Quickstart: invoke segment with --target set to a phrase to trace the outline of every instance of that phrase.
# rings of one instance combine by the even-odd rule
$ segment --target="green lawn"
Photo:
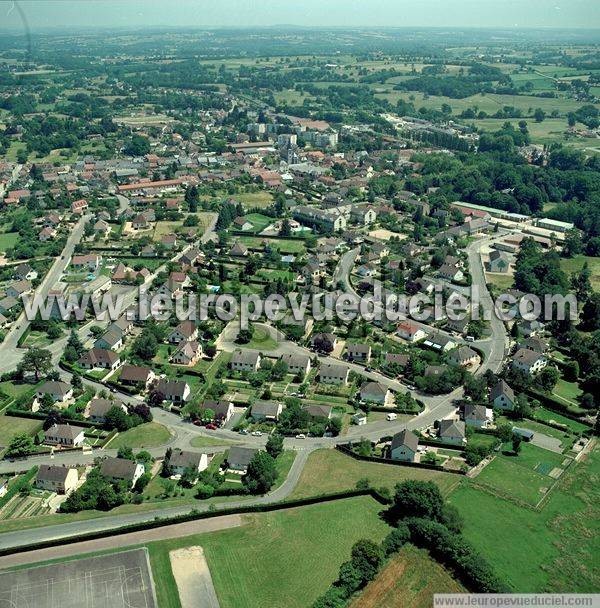
[[[491,284],[501,292],[503,292],[513,287],[514,280],[513,276],[507,273],[486,273],[486,282]]]
[[[374,487],[386,486],[392,488],[395,484],[407,479],[430,480],[438,484],[444,493],[448,492],[459,480],[459,476],[444,472],[386,464],[359,461],[334,449],[321,449],[311,453],[304,467],[297,485],[292,494],[292,498],[300,498],[355,488],[357,482],[362,479],[368,478]]]
[[[566,458],[561,454],[557,454],[527,443],[522,443],[520,455],[516,456],[502,453],[498,454],[491,463],[487,465],[475,479],[475,483],[481,483],[508,496],[535,506],[543,497],[546,491],[556,482],[549,474],[554,467],[561,467],[562,461]],[[511,446],[506,445],[505,450],[510,450]]]
[[[552,421],[566,425],[573,433],[580,433],[589,429],[589,427],[575,420],[573,420],[560,414],[542,407],[540,407],[535,409],[535,415],[542,420],[549,422]]]
[[[382,506],[369,497],[360,497],[276,512],[244,516],[245,526],[217,532],[148,544],[154,577],[163,583],[157,589],[158,603],[161,608],[179,608],[180,604],[170,566],[169,551],[178,548],[196,545],[203,546],[220,604],[222,608],[254,608],[258,606],[281,606],[284,597],[286,608],[304,608],[311,605],[319,595],[323,593],[335,578],[342,562],[349,558],[351,546],[359,539],[367,538],[380,542],[390,529],[377,515]]]
[[[248,349],[252,349],[260,351],[267,351],[274,350],[278,345],[277,343],[266,330],[261,327],[254,327],[254,332],[251,341],[244,345],[244,348]]]
[[[582,393],[582,392],[577,383],[567,381],[561,378],[557,383],[553,391],[554,396],[567,402],[572,405],[578,405],[578,400]]]
[[[12,438],[18,434],[25,433],[33,435],[42,429],[42,421],[11,416],[0,415],[0,452],[9,445]]]
[[[240,202],[247,208],[257,207],[264,208],[269,207],[273,201],[273,197],[271,193],[264,190],[261,190],[256,192],[240,193],[235,195],[235,200]]]
[[[251,213],[245,216],[244,216],[246,220],[253,224],[252,232],[260,232],[266,228],[269,225],[275,221],[274,218],[269,217],[259,213]]]
[[[520,428],[525,428],[541,434],[547,435],[560,440],[562,449],[572,446],[576,437],[571,433],[570,429],[563,431],[539,422],[524,419],[517,422],[516,425]],[[514,422],[504,417],[499,417],[495,421],[505,423],[512,424]]]
[[[119,434],[106,446],[111,449],[117,449],[121,447],[142,448],[158,447],[168,442],[171,437],[170,433],[166,426],[153,422],[149,422]]]
[[[4,252],[8,249],[13,247],[17,242],[19,238],[19,233],[0,233],[0,251]]]
[[[196,448],[200,448],[216,446],[223,446],[230,445],[237,442],[235,442],[228,440],[211,437],[201,436],[197,436],[190,440],[190,445]]]
[[[600,471],[600,451],[596,448],[587,461],[575,463],[558,483],[540,511],[521,507],[474,488],[469,480],[464,480],[450,498],[451,503],[457,506],[465,520],[464,535],[495,567],[498,573],[518,592],[596,592],[600,584],[597,557],[600,553],[600,488],[597,482]]]
[[[599,292],[600,288],[600,258],[588,256],[579,255],[572,258],[565,258],[560,260],[560,266],[563,271],[569,274],[580,271],[586,261],[591,273],[590,281],[594,290]]]

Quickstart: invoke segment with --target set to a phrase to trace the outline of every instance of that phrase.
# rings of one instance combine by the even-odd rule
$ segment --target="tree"
[[[35,376],[36,381],[39,380],[40,375],[44,375],[51,369],[52,363],[52,354],[48,350],[35,347],[31,347],[27,351],[18,365],[18,370],[25,372],[33,372]]]
[[[109,429],[115,429],[121,432],[128,430],[131,426],[130,420],[129,416],[125,413],[121,407],[114,405],[105,415],[105,426]]]
[[[236,341],[240,344],[245,344],[249,343],[252,339],[253,335],[253,330],[251,325],[248,329],[241,329],[238,334],[237,339]]]
[[[76,331],[73,328],[70,333],[69,338],[67,342],[67,347],[73,348],[79,357],[83,356],[85,349]]]
[[[360,574],[362,584],[366,583],[374,578],[383,560],[383,555],[381,547],[370,539],[363,539],[356,542],[353,547],[351,553],[351,562],[354,567]]]
[[[500,441],[503,443],[510,441],[513,433],[512,430],[512,425],[507,423],[502,424],[498,424],[496,428],[496,434]]]
[[[594,292],[589,297],[583,306],[581,317],[581,328],[589,331],[594,331],[600,329],[600,293]]]
[[[541,122],[545,119],[546,115],[546,114],[541,108],[537,108],[534,112],[533,116],[534,116],[535,121],[539,123]]]
[[[267,441],[265,448],[268,454],[270,454],[273,458],[277,458],[283,451],[283,444],[284,440],[283,435],[275,432],[270,435]]]
[[[263,494],[269,491],[277,479],[277,473],[275,461],[271,455],[264,451],[257,452],[248,465],[247,473],[243,476],[242,481],[244,485],[250,493],[257,494]]]
[[[512,440],[512,446],[513,452],[516,456],[520,453],[521,449],[522,439],[521,435],[515,434],[514,433]]]
[[[128,460],[135,461],[135,457],[132,448],[131,448],[127,446],[121,446],[118,450],[117,454],[117,458],[125,459]]]
[[[189,488],[193,487],[198,477],[198,471],[196,467],[193,466],[189,466],[184,469],[180,479],[180,484],[184,487]]]
[[[542,390],[547,392],[551,392],[554,388],[560,378],[560,372],[556,368],[552,366],[548,366],[541,370],[541,372],[537,375],[536,380],[536,384],[538,384]]]
[[[75,372],[72,376],[71,380],[71,384],[74,389],[79,389],[83,388],[83,384],[82,379],[80,374],[76,373]]]
[[[31,436],[25,433],[21,433],[14,436],[11,440],[6,451],[6,456],[11,457],[23,457],[35,452],[35,447],[34,442]]]
[[[394,500],[392,511],[398,518],[411,517],[425,517],[438,520],[441,516],[444,504],[443,498],[438,487],[432,482],[409,480],[396,485]]]

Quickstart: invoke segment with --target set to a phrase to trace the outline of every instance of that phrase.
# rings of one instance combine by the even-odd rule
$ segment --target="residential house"
[[[462,445],[466,443],[466,437],[465,422],[463,421],[452,419],[444,419],[439,421],[438,436],[438,440],[444,443],[455,445]]]
[[[99,397],[95,397],[90,402],[86,408],[85,415],[91,422],[102,424],[106,421],[106,415],[112,408],[116,407],[122,410],[126,415],[128,412],[127,407],[122,402]]]
[[[355,344],[346,344],[346,348],[348,360],[369,363],[371,356],[371,349],[370,345],[361,343],[357,343]]]
[[[120,458],[107,457],[100,463],[100,473],[106,478],[111,481],[124,481],[128,483],[129,488],[133,488],[138,480],[145,472],[145,468],[143,464],[128,459]]]
[[[516,397],[513,390],[504,380],[501,380],[493,386],[490,392],[490,403],[493,408],[504,410],[514,410],[516,403]]]
[[[418,437],[411,430],[405,429],[393,436],[390,448],[390,458],[393,460],[397,460],[407,462],[415,462],[416,456],[418,452]]]
[[[213,401],[215,400],[206,400],[199,406],[200,412],[208,410],[214,411],[214,420],[222,424],[226,424],[234,415],[235,411],[233,403],[225,400]]]
[[[250,413],[253,419],[259,421],[277,421],[283,409],[283,405],[279,402],[273,401],[257,400],[251,407]]]
[[[110,325],[106,332],[101,336],[94,342],[94,348],[105,350],[116,350],[120,349],[123,345],[123,333],[119,330],[115,328],[110,329]]]
[[[504,273],[508,271],[510,266],[509,260],[505,253],[497,250],[494,250],[490,253],[487,270],[490,272],[500,273]]]
[[[153,371],[149,367],[126,364],[122,366],[119,382],[127,386],[131,386],[142,389],[147,389],[156,377]]]
[[[261,357],[260,353],[258,351],[250,350],[236,350],[232,355],[230,366],[232,370],[243,372],[254,372],[258,371],[260,365]]]
[[[488,408],[484,405],[479,405],[469,402],[464,405],[463,414],[463,419],[466,425],[473,426],[480,429],[486,428],[493,423],[493,413],[492,409]]]
[[[40,490],[50,491],[58,494],[69,495],[77,486],[79,478],[77,469],[64,466],[41,464],[39,467],[35,483],[35,487]]]
[[[288,373],[296,375],[300,374],[302,375],[306,375],[310,372],[311,366],[310,356],[304,355],[285,354],[281,356],[281,361],[287,365]]]
[[[226,460],[228,469],[237,473],[244,474],[246,473],[249,464],[259,450],[254,448],[233,446],[228,450]]]
[[[13,283],[5,289],[6,296],[17,299],[21,298],[21,296],[30,293],[32,290],[32,285],[30,281],[26,280],[21,280]]]
[[[78,447],[82,445],[84,441],[84,428],[68,425],[70,424],[53,424],[50,428],[45,431],[45,436],[44,443],[64,447]]]
[[[448,361],[452,364],[459,366],[466,367],[477,365],[482,362],[479,354],[468,346],[463,345],[451,350],[448,355]]]
[[[411,343],[414,343],[427,337],[427,333],[422,327],[411,321],[406,320],[398,324],[397,330],[397,334],[402,338],[406,340]]]
[[[438,273],[440,277],[449,281],[461,281],[464,279],[464,275],[463,271],[455,266],[451,266],[446,264],[444,264],[439,268]]]
[[[323,418],[329,420],[332,418],[333,407],[325,405],[308,405],[303,408],[313,418]]]
[[[525,372],[531,375],[537,373],[547,365],[547,359],[541,353],[525,348],[519,348],[511,358],[511,365],[515,368]]]
[[[78,199],[80,200],[73,201],[71,205],[71,209],[72,213],[80,215],[82,215],[87,208],[88,208],[88,204],[86,200],[84,199]]]
[[[102,369],[114,370],[118,368],[121,362],[119,355],[111,350],[99,348],[92,348],[78,360],[78,364],[85,369],[104,368]]]
[[[428,347],[442,352],[446,352],[456,347],[457,345],[455,341],[450,337],[439,332],[436,332],[427,337],[423,344]]]
[[[385,365],[393,365],[397,366],[401,368],[405,368],[408,364],[410,358],[408,354],[396,353],[385,353]]]
[[[195,365],[202,356],[203,350],[200,342],[193,340],[191,341],[182,341],[176,351],[170,358],[172,364],[190,366]]]
[[[42,242],[46,242],[55,238],[57,234],[57,230],[51,227],[47,226],[47,227],[42,228],[38,235],[38,239]]]
[[[61,381],[46,381],[37,389],[36,396],[38,399],[42,399],[46,395],[50,395],[54,402],[59,402],[64,403],[73,397],[73,389],[71,385]]]
[[[545,353],[549,348],[548,342],[540,338],[535,336],[531,336],[523,341],[521,344],[522,347],[535,351],[539,353]]]
[[[19,306],[20,301],[13,297],[8,296],[0,300],[0,313],[5,314],[3,315],[9,314],[13,310]]]
[[[187,382],[180,380],[160,379],[157,383],[154,390],[159,393],[164,397],[164,400],[176,403],[183,403],[189,400],[191,391],[190,387]]]
[[[247,247],[242,243],[238,241],[232,247],[229,252],[229,255],[233,257],[246,257],[249,252]]]
[[[378,382],[367,382],[360,388],[360,400],[364,402],[374,403],[386,406],[393,406],[393,394],[386,386]]]
[[[318,350],[323,350],[329,352],[336,348],[337,342],[337,338],[334,334],[330,333],[315,333],[311,338],[311,345],[313,349]]]
[[[172,475],[183,475],[186,470],[194,470],[197,474],[207,469],[208,465],[208,458],[207,453],[187,451],[175,448],[165,455],[165,463],[168,467]]]
[[[349,368],[343,365],[329,364],[324,364],[320,366],[319,375],[319,382],[325,384],[346,385],[348,381]]]
[[[233,226],[235,230],[248,231],[253,229],[253,224],[243,217],[236,217],[233,222]]]
[[[197,339],[198,335],[198,329],[194,321],[187,320],[180,323],[168,336],[168,341],[172,344],[179,344],[183,341],[192,341]]]
[[[100,264],[101,260],[101,256],[94,254],[86,254],[82,255],[75,255],[72,257],[71,264],[72,267],[77,270],[86,270],[90,272],[95,272],[98,268]]]

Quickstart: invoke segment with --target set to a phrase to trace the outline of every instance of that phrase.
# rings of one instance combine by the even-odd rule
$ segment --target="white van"
[[[397,419],[397,414],[395,413],[388,413],[386,416],[386,420],[389,421],[393,421]]]

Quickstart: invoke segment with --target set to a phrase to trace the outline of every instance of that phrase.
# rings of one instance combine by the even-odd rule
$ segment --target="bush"
[[[196,492],[195,496],[199,499],[207,499],[213,496],[215,492],[215,488],[211,485],[204,483],[199,483],[196,487]]]
[[[408,527],[404,522],[400,522],[397,528],[396,528],[390,532],[383,542],[383,549],[387,557],[398,551],[410,540],[411,535]]]

